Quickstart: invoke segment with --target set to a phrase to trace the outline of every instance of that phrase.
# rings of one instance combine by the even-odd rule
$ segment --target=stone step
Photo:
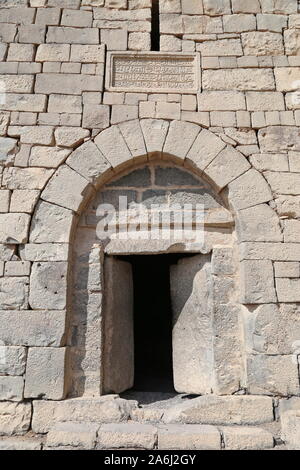
[[[68,422],[54,424],[47,436],[45,449],[129,449],[188,450],[219,450],[223,449],[234,450],[247,450],[272,449],[274,445],[274,439],[271,433],[262,428],[247,426],[219,426],[190,424],[162,424],[158,425],[144,424],[133,422],[104,424]]]

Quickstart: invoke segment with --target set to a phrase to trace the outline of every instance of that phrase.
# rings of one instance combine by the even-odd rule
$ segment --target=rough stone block
[[[204,170],[225,147],[226,145],[221,139],[211,132],[206,130],[202,130],[196,139],[186,157],[189,162],[201,170]]]
[[[170,124],[169,130],[163,150],[164,154],[174,155],[179,158],[184,159],[192,146],[201,129],[200,127],[194,124],[190,123],[186,123],[178,121],[175,121]]]
[[[230,204],[235,210],[239,210],[266,202],[268,202],[273,199],[273,197],[269,186],[266,182],[262,175],[258,171],[251,169],[240,176],[235,180],[231,182],[228,186],[229,192],[228,192]]]
[[[230,1],[228,0],[218,0],[218,3],[213,0],[203,0],[203,3],[204,13],[211,16],[217,16],[231,13],[231,8]]]
[[[0,348],[0,374],[11,376],[16,376],[23,375],[25,371],[26,362],[27,354],[25,347],[5,346],[1,345]]]
[[[127,50],[128,38],[128,33],[126,29],[101,29],[101,43],[106,45],[108,51],[109,50]]]
[[[69,60],[70,52],[70,45],[64,44],[60,45],[52,44],[43,44],[38,47],[36,55],[36,62],[61,62]]]
[[[91,11],[79,10],[72,10],[64,9],[63,12],[61,20],[61,25],[64,26],[82,27],[83,28],[92,26],[93,17],[93,13]]]
[[[45,26],[36,24],[34,25],[19,26],[19,32],[18,39],[20,43],[35,44],[40,44],[45,42],[46,29]]]
[[[110,111],[109,106],[105,105],[100,105],[88,104],[84,106],[83,119],[83,127],[87,128],[104,129],[109,127],[110,121]]]
[[[244,53],[246,55],[253,56],[264,56],[268,55],[273,56],[280,55],[284,55],[284,49],[283,45],[282,34],[278,33],[270,32],[251,31],[253,32],[242,33],[242,41]]]
[[[45,111],[46,103],[46,96],[40,94],[36,95],[30,94],[7,94],[5,102],[3,103],[0,102],[0,110],[14,111],[27,112],[41,112]]]
[[[157,428],[151,425],[134,423],[132,424],[123,423],[119,424],[103,424],[98,432],[97,449],[124,449],[128,448],[143,449],[153,449],[157,440]]]
[[[72,149],[68,149],[57,147],[35,146],[31,149],[29,161],[29,166],[36,167],[56,168],[62,163],[63,163],[70,154]]]
[[[41,201],[37,206],[37,208],[33,218],[30,235],[30,243],[65,243],[69,242],[69,239],[73,222],[73,215],[72,211],[56,205]]]
[[[225,449],[230,450],[257,450],[270,449],[274,447],[274,440],[273,435],[269,432],[261,428],[251,427],[239,427],[230,426],[222,428],[222,432],[225,446]]]
[[[16,435],[25,434],[29,430],[31,421],[31,404],[29,403],[0,402],[0,435]]]
[[[26,243],[28,238],[28,233],[30,221],[30,217],[26,214],[15,213],[13,214],[0,214],[0,243],[10,243],[17,244]]]
[[[272,399],[270,397],[240,396],[237,395],[224,397],[218,396],[207,395],[186,401],[182,404],[177,405],[165,411],[163,418],[164,423],[204,424],[227,425],[231,424],[244,425],[251,425],[271,422],[274,420]]]
[[[111,120],[111,124],[114,124],[123,122],[137,119],[138,117],[138,106],[136,105],[130,105],[122,104],[120,105],[112,105]],[[108,123],[106,127],[108,127],[109,123],[109,111],[108,113],[108,117],[107,119]]]
[[[70,60],[73,62],[88,63],[104,63],[104,59],[105,49],[104,45],[71,45],[71,56]]]
[[[26,61],[30,62],[34,60],[34,52],[35,54],[34,46],[30,44],[10,44],[8,52],[7,61],[27,62]]]
[[[65,312],[61,311],[8,311],[0,311],[1,318],[0,331],[0,340],[5,344],[17,346],[39,346],[43,347],[52,346],[61,346],[64,339],[65,327]]]
[[[16,189],[27,190],[39,190],[43,188],[50,177],[53,173],[53,171],[49,169],[39,168],[24,168],[10,167],[5,170],[2,181],[3,187],[14,190]],[[16,215],[12,216],[16,218]]]
[[[101,397],[69,399],[64,401],[57,402],[41,400],[33,402],[33,415],[32,428],[35,433],[47,433],[55,423],[64,422],[69,421],[71,416],[73,422],[106,423],[115,423],[127,421],[129,418],[131,410],[137,406],[137,402],[121,399],[116,395],[106,395]]]
[[[279,68],[275,68],[274,71],[276,83],[276,87],[278,91],[285,92],[296,91],[299,87],[298,85],[300,73],[300,67],[281,67]]]
[[[278,299],[279,302],[300,302],[300,279],[277,279],[276,282],[276,287]]]
[[[0,400],[5,401],[5,400],[12,401],[18,401],[18,402],[22,401],[23,396],[24,382],[24,378],[20,377],[0,376]]]
[[[82,101],[81,97],[77,96],[65,95],[50,95],[49,98],[48,108],[48,112],[56,113],[58,109],[60,113],[73,113],[77,114],[82,112]]]
[[[221,443],[220,433],[216,427],[205,425],[181,425],[171,424],[167,426],[159,426],[158,431],[158,449],[169,450],[219,450]]]
[[[296,127],[272,126],[267,128],[261,129],[258,134],[258,137],[261,149],[264,152],[280,152],[289,151],[293,150],[298,151],[300,150],[300,142],[299,137],[300,133],[299,128]]]
[[[204,90],[210,90],[214,91],[219,90],[226,90],[230,91],[234,90],[247,91],[255,90],[264,91],[274,90],[275,88],[274,76],[272,71],[268,69],[246,69],[218,70],[204,70],[202,84]]]
[[[266,204],[260,204],[237,212],[237,233],[239,241],[268,242],[274,241],[275,242],[279,242],[283,240],[283,237],[278,217],[275,211],[271,207]]]
[[[244,94],[240,92],[236,92],[226,91],[225,92],[219,91],[204,91],[198,95],[198,106],[200,111],[226,111],[245,110],[246,108],[245,98]]]
[[[91,135],[87,129],[83,129],[79,127],[60,127],[55,130],[55,139],[58,146],[70,147],[74,147],[83,142],[85,138],[89,137]]]
[[[240,39],[221,39],[223,40],[212,41],[208,41],[201,43],[197,46],[197,50],[200,52],[202,57],[212,57],[217,56],[215,57],[232,56],[242,56],[243,52],[241,44]]]
[[[103,173],[110,169],[110,165],[105,159],[101,153],[96,145],[92,142],[88,141],[75,150],[65,163],[74,170],[88,180],[93,182],[94,181],[101,177]]]
[[[29,301],[32,309],[42,309],[44,308],[60,310],[64,309],[66,305],[67,265],[65,262],[39,262],[37,263],[33,263],[30,281],[30,292]]]
[[[12,75],[8,74],[6,75],[0,75],[0,81],[1,79],[2,88],[4,85],[6,93],[32,93],[33,89],[34,76],[30,75]]]
[[[284,97],[282,93],[276,92],[246,92],[247,106],[248,111],[276,111],[285,110],[285,106]]]
[[[46,445],[51,448],[62,447],[67,447],[71,446],[72,448],[81,449],[91,450],[95,447],[96,439],[97,432],[99,428],[99,424],[89,423],[84,423],[64,422],[62,423],[57,423],[52,427],[47,435]]]
[[[44,243],[40,244],[28,244],[24,245],[20,250],[20,255],[22,259],[29,261],[68,261],[69,255],[69,248],[68,244],[64,243]]]
[[[104,156],[113,167],[115,167],[131,159],[131,154],[118,127],[117,126],[113,126],[108,129],[101,132],[95,139],[95,143],[100,150]]]
[[[63,27],[49,26],[47,36],[46,43],[77,44],[99,44],[99,33],[97,28],[90,28],[86,27],[81,29],[79,35],[79,29],[72,27]]]
[[[274,275],[272,262],[268,260],[245,260],[241,262],[241,279],[242,283],[241,290],[241,299],[242,303],[247,304],[272,303],[272,302],[276,303],[277,299],[274,284]]]
[[[231,147],[228,146],[218,154],[212,162],[206,167],[205,172],[218,188],[221,189],[225,187],[229,183],[234,180],[239,176],[244,173],[250,168],[250,164],[247,160],[242,154]]]
[[[248,356],[247,365],[247,380],[249,393],[253,394],[274,395],[288,396],[293,395],[299,395],[298,363],[294,356],[274,356],[264,355],[256,355]]]
[[[143,135],[139,120],[132,121],[126,122],[119,124],[119,128],[133,157],[140,157],[146,155],[147,152],[146,149]]]
[[[64,383],[65,375],[65,358],[66,348],[30,348],[28,354],[25,381],[25,387],[24,394],[25,398],[40,398],[42,397],[46,399],[59,400],[63,399],[65,394],[65,387]]]

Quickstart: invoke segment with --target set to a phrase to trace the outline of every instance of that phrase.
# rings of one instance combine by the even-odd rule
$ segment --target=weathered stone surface
[[[19,94],[11,93],[6,95],[4,102],[0,101],[0,110],[12,111],[29,112],[41,112],[45,111],[46,101],[46,96],[42,94],[32,95],[34,94]]]
[[[224,440],[225,449],[230,450],[257,450],[270,449],[274,447],[274,440],[273,435],[269,432],[261,428],[251,427],[240,427],[228,426],[222,428],[222,432]]]
[[[89,423],[84,423],[64,422],[62,423],[57,423],[52,427],[47,435],[46,446],[53,448],[64,446],[65,447],[71,446],[73,448],[91,450],[95,447],[96,439],[97,432],[99,428],[99,424]]]
[[[125,423],[121,424],[103,424],[98,432],[97,449],[127,449],[125,448],[133,449],[153,449],[157,440],[157,428],[149,424]]]
[[[2,321],[0,327],[0,339],[3,345],[28,346],[61,346],[64,339],[65,325],[65,312],[59,311],[12,311],[2,310],[0,313]]]
[[[296,91],[299,87],[298,83],[299,81],[300,67],[294,67],[292,68],[286,67],[282,68],[275,68],[274,71],[276,83],[276,87],[278,91],[285,92]]]
[[[299,55],[300,51],[300,33],[298,29],[289,29],[291,30],[286,30],[284,33],[284,38],[286,54],[288,55],[292,55],[296,56]]]
[[[106,105],[101,105],[87,104],[84,106],[83,121],[83,127],[89,128],[100,129],[104,129],[109,127],[110,119],[110,108]],[[119,118],[115,119],[111,118],[111,123],[119,122]],[[121,122],[124,119],[120,119]],[[122,106],[124,105],[119,105]]]
[[[144,139],[139,120],[133,120],[133,121],[121,123],[119,124],[119,128],[133,157],[138,157],[146,155],[147,151],[146,150]]]
[[[69,399],[65,401],[56,402],[50,401],[35,401],[33,404],[33,415],[32,428],[35,433],[47,433],[55,423],[69,421],[71,416],[73,422],[108,423],[115,422],[113,423],[127,421],[131,410],[137,406],[136,402],[121,399],[117,396],[106,395],[99,398],[83,398]]]
[[[241,288],[241,299],[242,303],[247,304],[271,303],[277,301],[277,298],[275,290],[273,275],[273,269],[272,262],[268,260],[245,260],[241,262],[241,279],[242,283]]]
[[[295,173],[283,172],[268,172],[263,173],[268,182],[272,190],[275,195],[280,195],[284,194],[291,195],[300,195],[300,174]]]
[[[64,243],[43,243],[41,244],[26,244],[20,249],[20,253],[21,259],[28,261],[67,261],[69,256],[69,248],[68,244]]]
[[[25,212],[31,214],[34,209],[40,194],[40,191],[36,190],[14,190],[11,197],[10,206],[10,212]]]
[[[166,423],[205,424],[214,424],[218,425],[223,424],[236,424],[240,425],[268,423],[274,421],[272,400],[270,397],[238,396],[239,395],[224,397],[209,395],[188,400],[181,405],[173,407],[166,411],[162,419]]]
[[[16,243],[18,244],[27,242],[30,219],[29,215],[25,214],[13,213],[15,214],[0,214],[0,243]]]
[[[147,150],[148,154],[152,154],[156,152],[160,153],[162,150],[165,141],[169,126],[169,123],[161,120],[144,119],[140,122],[144,137]]]
[[[58,147],[34,146],[31,150],[29,161],[29,165],[34,167],[38,167],[55,168],[65,161],[70,154],[72,150]]]
[[[167,154],[174,155],[179,158],[184,159],[191,147],[200,131],[200,127],[194,124],[190,123],[186,123],[178,121],[173,121],[170,126],[169,130],[163,150],[163,152]]]
[[[25,387],[24,394],[25,398],[39,398],[43,397],[45,399],[60,400],[64,398],[65,392],[64,380],[65,364],[65,358],[66,348],[36,348],[30,347],[28,353],[25,381]]]
[[[283,236],[277,214],[268,204],[260,204],[237,212],[237,234],[239,241],[272,242],[283,241]]]
[[[65,243],[69,241],[70,234],[73,223],[73,212],[62,207],[42,201],[38,204],[34,214],[31,226],[31,230],[29,240],[32,243]]]
[[[204,170],[215,157],[225,148],[226,144],[219,138],[209,131],[205,130],[202,130],[196,139],[190,150],[187,155],[187,160],[195,166],[201,170]]]
[[[15,309],[26,309],[28,306],[28,277],[2,277],[0,280],[0,309],[6,310]]]
[[[20,377],[0,376],[0,400],[5,400],[21,402],[23,397],[24,382],[24,378]]]
[[[42,189],[53,173],[53,171],[49,169],[39,168],[18,168],[10,167],[4,171],[2,183],[4,188],[11,189],[20,189],[25,190],[38,189]]]
[[[50,180],[42,193],[41,198],[45,201],[55,204],[57,204],[71,210],[78,211],[79,208],[84,198],[88,195],[90,188],[87,180],[67,165],[62,165],[56,172]]]
[[[31,419],[31,404],[29,403],[0,402],[0,435],[16,435],[25,434],[29,430]]]
[[[269,69],[263,69],[259,70],[255,69],[246,69],[218,70],[204,70],[202,84],[204,90],[238,90],[242,91],[261,90],[274,90],[275,86],[273,74]]]
[[[110,165],[104,157],[97,146],[93,143],[89,141],[83,144],[73,152],[66,162],[68,166],[74,170],[88,180],[94,182],[103,175],[106,171],[110,169]]]
[[[290,355],[295,352],[295,346],[299,338],[300,329],[299,314],[299,309],[296,304],[283,305],[278,306],[274,304],[260,306],[252,312],[244,311],[245,332],[248,350],[254,354],[257,353],[274,354],[272,355],[281,354]]]
[[[181,425],[171,424],[164,426],[159,426],[158,431],[158,449],[171,450],[219,450],[221,442],[219,430],[213,426],[203,425]]]
[[[211,278],[210,266],[208,256],[199,255],[190,259],[184,259],[178,262],[177,265],[171,266],[171,294],[173,309],[173,362],[174,388],[178,393],[207,394],[213,389],[213,367],[212,319]],[[185,348],[188,343],[190,348]]]
[[[283,302],[299,302],[300,300],[300,290],[299,292],[300,284],[300,279],[277,279],[276,282],[276,287],[278,299],[278,301]]]
[[[286,356],[272,356],[259,354],[248,356],[247,365],[247,377],[248,389],[251,394],[276,395],[287,396],[299,394],[298,365],[295,356],[288,355]]]
[[[209,56],[207,57],[222,56],[242,56],[243,54],[241,43],[240,39],[224,39],[216,41],[207,41],[203,43],[200,43],[197,49],[201,54],[202,57]]]
[[[204,91],[198,95],[198,105],[200,111],[225,111],[242,110],[246,109],[245,98],[244,94],[240,92],[224,91]]]
[[[244,173],[250,168],[250,164],[247,160],[242,154],[231,147],[227,146],[226,148],[219,153],[211,163],[207,166],[205,170],[205,174],[209,177],[220,190],[226,186],[229,183]]]
[[[89,131],[86,129],[79,128],[73,127],[67,128],[69,127],[61,127],[55,130],[55,136],[56,144],[60,146],[69,147],[74,147],[76,146],[80,143],[87,137],[89,137]]]
[[[281,438],[287,445],[289,450],[299,450],[300,446],[299,444],[300,430],[300,399],[296,397],[293,397],[287,400],[280,400],[279,408],[280,412],[282,432],[281,433]]]
[[[284,54],[284,50],[282,38],[282,34],[278,33],[270,32],[257,32],[255,31],[253,32],[242,33],[242,39],[244,54],[252,56],[253,55],[259,56],[272,55],[270,56],[282,55]]]
[[[30,279],[30,293],[29,300],[30,304],[33,309],[41,309],[46,308],[50,309],[63,310],[66,306],[66,296],[67,274],[67,264],[64,262],[57,262],[53,263],[49,262],[39,262],[33,264]]]
[[[95,143],[108,162],[110,163],[113,168],[131,159],[131,154],[120,131],[120,130],[117,126],[113,126],[108,129],[101,132],[95,139]]]
[[[13,438],[3,438],[1,439],[0,440],[0,450],[14,451],[18,450],[24,451],[41,450],[42,443],[41,440],[35,439]]]
[[[273,199],[273,197],[270,188],[261,174],[257,170],[251,169],[240,176],[228,185],[228,196],[230,204],[234,210],[239,210],[254,206],[263,203],[268,202]]]
[[[70,60],[73,62],[90,63],[104,63],[104,55],[105,49],[104,45],[71,45],[71,56]]]
[[[300,151],[300,132],[299,128],[295,127],[281,126],[272,126],[267,128],[261,129],[258,134],[259,143],[263,152],[280,152],[289,150]]]
[[[0,374],[15,376],[23,375],[25,371],[26,361],[26,350],[24,347],[6,346],[0,346]]]
[[[7,93],[31,93],[33,90],[33,76],[27,75],[0,75],[0,78],[2,86],[4,86]]]

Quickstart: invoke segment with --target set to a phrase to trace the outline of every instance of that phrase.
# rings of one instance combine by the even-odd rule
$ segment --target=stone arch
[[[112,126],[99,133],[93,141],[88,141],[78,147],[56,171],[47,184],[42,193],[32,220],[29,243],[44,245],[43,263],[34,263],[31,279],[33,285],[38,277],[43,276],[41,264],[47,263],[47,270],[51,272],[51,283],[56,286],[60,294],[57,301],[51,294],[36,295],[36,289],[32,288],[30,302],[32,308],[65,311],[67,307],[67,280],[69,263],[69,246],[73,238],[76,221],[88,202],[106,181],[124,169],[152,159],[168,159],[180,166],[185,166],[210,183],[214,190],[221,195],[234,215],[237,225],[237,241],[241,248],[240,302],[246,304],[277,303],[274,285],[272,263],[259,259],[251,260],[247,253],[251,247],[247,246],[243,254],[244,242],[282,241],[282,236],[277,216],[268,204],[273,198],[269,185],[258,171],[252,168],[245,156],[211,132],[189,122],[144,119],[131,121]],[[261,280],[254,287],[248,278],[261,276]],[[64,398],[66,390],[64,386],[54,399]],[[65,371],[65,357],[62,355],[60,368]],[[66,344],[63,338],[61,344]]]

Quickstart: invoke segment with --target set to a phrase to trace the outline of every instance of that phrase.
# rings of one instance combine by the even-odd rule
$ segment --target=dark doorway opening
[[[134,292],[134,364],[135,368],[134,377],[134,391],[153,392],[175,392],[173,384],[172,343],[172,311],[170,291],[170,265],[177,263],[178,259],[183,258],[184,254],[171,254],[167,255],[146,255],[124,256],[120,258],[132,264]]]

